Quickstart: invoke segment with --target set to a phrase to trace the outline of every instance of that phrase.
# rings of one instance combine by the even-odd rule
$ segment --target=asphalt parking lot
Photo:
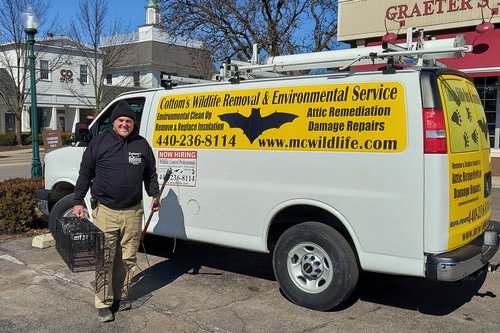
[[[408,332],[498,332],[500,301],[500,272],[485,274],[474,280],[466,280],[460,283],[439,283],[422,279],[378,274],[363,274],[355,294],[342,308],[329,312],[319,312],[295,306],[281,294],[273,275],[270,255],[253,253],[201,244],[184,242],[158,237],[146,237],[147,256],[140,252],[139,265],[148,274],[130,290],[134,308],[130,311],[117,313],[115,321],[110,323],[99,323],[93,305],[92,272],[72,273],[53,247],[43,250],[31,247],[31,237],[0,244],[0,332],[165,332]],[[494,188],[493,218],[500,222],[500,188]],[[493,261],[500,262],[498,252]],[[147,272],[148,260],[152,270]]]

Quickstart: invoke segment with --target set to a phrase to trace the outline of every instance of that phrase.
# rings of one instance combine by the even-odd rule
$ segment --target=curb
[[[0,155],[14,155],[19,154],[32,153],[32,149],[30,148],[28,148],[26,149],[12,150],[0,151]],[[40,148],[39,151],[40,153],[44,153],[44,149]]]
[[[14,150],[0,151],[0,155],[10,155],[19,154],[30,153],[33,151],[30,149],[21,149],[19,150]]]

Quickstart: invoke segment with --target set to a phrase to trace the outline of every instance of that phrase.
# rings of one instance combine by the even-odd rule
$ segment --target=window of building
[[[51,108],[42,107],[38,107],[38,111],[40,112],[42,117],[40,126],[42,129],[53,129],[51,128],[50,128],[51,116]]]
[[[5,125],[5,132],[7,133],[16,131],[15,130],[15,114],[10,112],[6,112],[8,113],[5,113],[4,121]]]
[[[80,65],[80,82],[83,83],[88,83],[88,66],[86,65]]]
[[[41,118],[41,116],[42,108],[37,107],[37,113],[36,118],[37,116],[38,131],[41,132],[42,130],[43,122]],[[33,113],[31,107],[31,105],[28,109],[29,119],[29,124],[32,124],[32,119]]]
[[[45,80],[49,80],[49,61],[47,60],[40,60],[40,79]]]
[[[140,87],[140,73],[138,72],[134,72],[133,75],[133,83],[134,87]]]
[[[106,77],[106,84],[111,85],[112,85],[112,74],[107,74]]]
[[[491,76],[493,77],[486,77],[474,78],[474,82],[475,84],[482,102],[487,120],[490,144],[493,148],[495,141],[496,110],[497,102],[498,81],[497,77]]]

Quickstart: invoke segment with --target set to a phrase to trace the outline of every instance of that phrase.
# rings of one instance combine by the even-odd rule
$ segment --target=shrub
[[[63,146],[71,145],[73,137],[73,133],[69,132],[62,132],[61,134],[61,138]]]
[[[32,143],[32,134],[30,133],[23,133],[22,136],[22,144],[25,145],[31,145]],[[41,133],[39,133],[38,136],[38,142],[41,147],[43,145],[43,141]]]
[[[47,227],[47,223],[41,218],[36,216],[35,211],[36,204],[35,193],[41,186],[40,180],[36,180],[25,178],[15,178],[0,182],[0,233],[4,234],[11,233],[25,232],[31,229],[42,228]]]
[[[12,132],[8,133],[0,134],[0,146],[10,146],[17,145],[18,143],[16,138],[16,134]],[[22,133],[21,136],[22,145],[31,145],[32,139],[31,133]],[[42,145],[43,143],[41,134],[39,134],[38,137],[39,144]]]
[[[15,133],[11,132],[12,133],[8,133],[0,134],[0,146],[11,146],[16,144],[16,137]]]

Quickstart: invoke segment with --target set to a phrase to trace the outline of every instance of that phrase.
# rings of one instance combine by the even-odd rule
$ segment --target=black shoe
[[[114,320],[114,316],[110,308],[108,307],[104,308],[102,308],[98,309],[98,315],[99,321],[104,322],[109,322]]]
[[[132,307],[132,302],[128,300],[115,300],[113,303],[113,307],[112,307],[114,312],[127,311],[131,309]]]

